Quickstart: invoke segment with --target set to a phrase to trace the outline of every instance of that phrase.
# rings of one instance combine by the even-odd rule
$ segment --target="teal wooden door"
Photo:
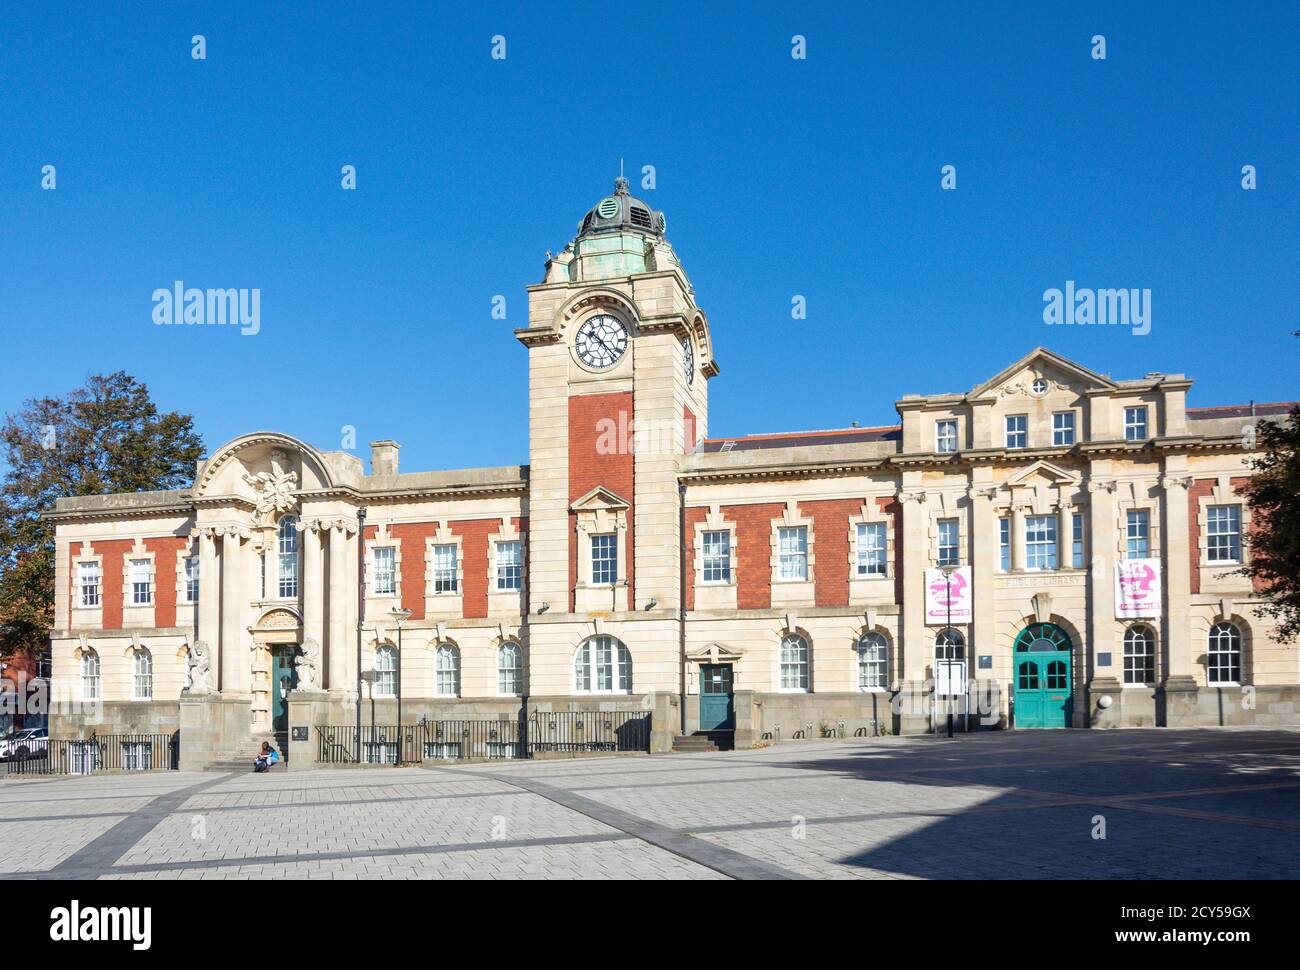
[[[272,652],[271,684],[272,730],[277,732],[288,731],[288,715],[287,698],[289,693],[296,685],[296,673],[293,663],[295,649],[291,648],[277,648]]]
[[[717,665],[701,665],[700,704],[700,730],[734,730],[733,669],[731,664],[719,664]]]
[[[1043,623],[1030,626],[1018,636],[1015,644],[1013,675],[1015,710],[1015,727],[1020,728],[1062,728],[1071,726],[1073,705],[1072,674],[1072,645],[1067,634],[1053,624]]]

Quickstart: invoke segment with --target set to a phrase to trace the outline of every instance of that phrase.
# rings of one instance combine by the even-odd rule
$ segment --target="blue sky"
[[[384,3],[6,4],[0,18],[0,407],[9,412],[31,395],[66,392],[92,372],[126,369],[148,383],[162,406],[192,412],[209,448],[245,431],[274,427],[332,450],[344,425],[356,426],[358,444],[386,436],[401,441],[407,470],[526,462],[526,353],[510,332],[526,323],[526,285],[540,280],[545,250],[559,250],[626,161],[636,193],[666,212],[672,240],[710,317],[722,374],[710,384],[712,436],[890,423],[903,393],[967,390],[1040,343],[1117,378],[1161,370],[1194,377],[1193,406],[1299,398],[1296,285],[1300,256],[1300,72],[1295,71],[1300,9],[1295,3],[1042,4],[389,4]],[[260,287],[262,331],[154,326],[150,294],[178,279],[197,287]],[[1086,286],[1151,289],[1152,332],[1044,325],[1042,292],[1071,280]],[[957,166],[957,190],[940,191],[940,166]],[[341,165],[357,166],[358,190],[340,189]],[[656,166],[656,190],[635,187],[645,164]],[[791,295],[807,297],[807,320],[790,318]],[[1242,191],[1242,165],[1257,166],[1258,189]],[[1107,60],[1090,58],[1090,37],[1106,35]],[[57,190],[39,188],[44,164],[57,166]],[[191,35],[206,36],[207,60],[191,59]],[[790,58],[793,34],[807,37],[807,60]],[[491,319],[493,295],[507,296],[507,320]],[[492,35],[506,36],[506,60],[489,57]]]

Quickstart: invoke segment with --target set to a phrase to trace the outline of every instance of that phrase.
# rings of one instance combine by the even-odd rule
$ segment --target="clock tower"
[[[529,352],[530,420],[528,633],[533,697],[574,693],[573,652],[591,636],[613,637],[626,646],[634,673],[631,693],[679,690],[679,463],[707,430],[707,381],[717,373],[706,315],[696,306],[693,288],[665,234],[665,216],[630,194],[627,179],[619,177],[612,194],[600,200],[580,221],[577,236],[546,263],[544,281],[529,287],[529,326],[514,331]]]

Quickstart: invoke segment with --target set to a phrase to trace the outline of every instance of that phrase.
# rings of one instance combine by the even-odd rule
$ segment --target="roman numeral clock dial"
[[[624,324],[616,318],[608,315],[596,315],[587,320],[579,327],[575,340],[575,351],[580,361],[591,370],[603,370],[614,366],[625,354],[628,343],[628,333]]]

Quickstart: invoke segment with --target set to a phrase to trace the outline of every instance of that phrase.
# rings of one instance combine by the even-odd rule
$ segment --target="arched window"
[[[498,694],[506,696],[516,696],[522,694],[522,652],[518,644],[510,640],[501,644],[498,650]]]
[[[886,690],[888,686],[888,644],[884,635],[878,632],[868,632],[861,637],[857,646],[858,654],[859,690],[864,691]]]
[[[950,628],[942,631],[936,636],[935,645],[935,660],[943,660],[962,661],[965,657],[965,648],[964,637],[959,631]]]
[[[278,597],[291,598],[298,596],[298,555],[299,549],[296,517],[287,515],[280,519],[277,534],[278,562]]]
[[[374,657],[374,696],[379,697],[396,697],[397,681],[397,651],[392,645],[383,644],[376,649]]]
[[[798,634],[790,633],[783,637],[780,647],[780,685],[782,690],[805,691],[809,690],[809,649],[807,640]]]
[[[449,697],[459,696],[460,685],[459,674],[459,651],[455,645],[448,643],[444,643],[437,646],[435,667],[436,683],[436,692],[438,696]]]
[[[629,650],[621,641],[609,636],[602,635],[589,638],[580,645],[575,653],[574,664],[575,692],[583,693],[630,693],[632,688],[632,664]]]
[[[133,696],[135,700],[151,700],[153,695],[153,667],[151,654],[146,649],[141,649],[134,652],[133,663]]]
[[[1242,639],[1240,629],[1232,622],[1220,622],[1210,629],[1208,639],[1207,662],[1207,675],[1209,686],[1236,686],[1241,683],[1242,673]]]
[[[1147,625],[1135,625],[1126,630],[1124,640],[1124,685],[1148,686],[1155,683],[1155,634]]]
[[[100,660],[96,652],[88,650],[81,655],[82,698],[86,700],[97,700],[100,696]]]

